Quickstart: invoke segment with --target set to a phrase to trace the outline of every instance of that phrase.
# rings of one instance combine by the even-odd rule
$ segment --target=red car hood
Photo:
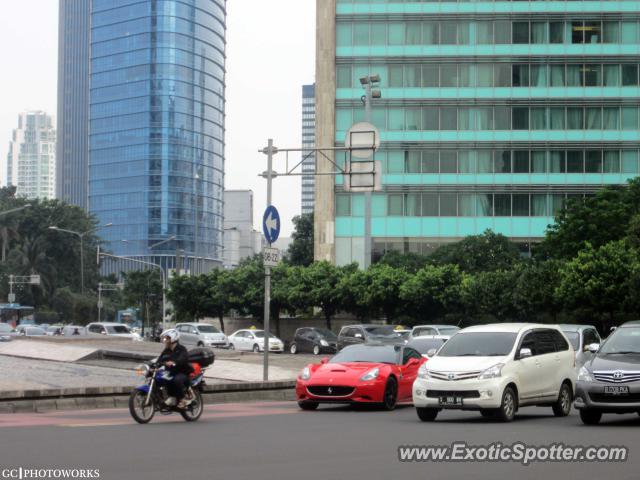
[[[386,367],[391,365],[379,363],[374,363],[357,362],[353,363],[331,363],[323,364],[314,371],[312,373],[308,383],[312,385],[324,385],[331,384],[348,386],[360,381],[360,378],[368,371],[377,367]]]

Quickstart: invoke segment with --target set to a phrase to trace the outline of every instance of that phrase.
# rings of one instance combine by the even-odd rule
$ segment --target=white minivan
[[[413,385],[413,400],[419,418],[423,421],[433,421],[442,409],[477,410],[484,416],[507,422],[512,420],[520,407],[529,406],[550,406],[556,416],[565,416],[570,413],[576,381],[575,362],[575,352],[558,326],[537,324],[514,323],[510,324],[494,324],[470,327],[460,331],[447,341],[429,361],[421,366],[418,376]]]

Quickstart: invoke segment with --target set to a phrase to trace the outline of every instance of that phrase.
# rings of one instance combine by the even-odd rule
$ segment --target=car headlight
[[[307,380],[310,378],[311,374],[309,367],[305,367],[302,371],[299,377],[302,380]]]
[[[595,380],[594,379],[591,373],[584,365],[579,371],[577,379],[579,381],[588,382],[592,382]]]
[[[323,339],[321,339],[320,342],[321,346],[327,347],[329,345],[327,341]]]
[[[480,374],[478,378],[481,379],[486,379],[497,378],[501,376],[501,370],[504,366],[504,364],[503,363],[499,363],[485,370]]]
[[[368,381],[375,380],[379,375],[380,371],[378,367],[377,367],[370,370],[366,373],[359,379],[362,381]]]
[[[430,376],[426,366],[426,364],[422,364],[419,368],[418,373],[418,377],[424,379],[430,378]]]

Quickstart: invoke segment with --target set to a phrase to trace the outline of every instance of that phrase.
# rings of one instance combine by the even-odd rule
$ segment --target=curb
[[[0,391],[0,414],[13,413],[37,413],[51,411],[59,411],[85,409],[118,408],[127,408],[129,395],[134,387],[93,387],[89,388],[54,389],[13,391]],[[257,382],[205,385],[203,396],[204,404],[252,401],[279,400],[295,400],[295,381],[275,381],[273,382]]]

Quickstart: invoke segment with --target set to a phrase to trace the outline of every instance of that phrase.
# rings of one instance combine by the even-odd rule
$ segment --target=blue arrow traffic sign
[[[279,236],[280,230],[280,218],[279,214],[277,210],[274,206],[270,205],[265,211],[263,218],[263,231],[266,239],[269,244],[273,244]]]

